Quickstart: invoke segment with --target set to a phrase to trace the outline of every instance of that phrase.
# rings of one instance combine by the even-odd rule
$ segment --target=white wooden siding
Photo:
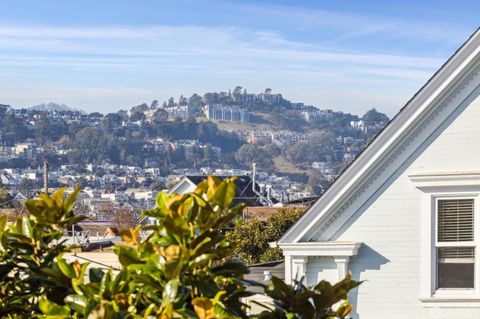
[[[351,318],[371,319],[382,318],[460,318],[468,311],[469,316],[480,316],[480,309],[473,306],[467,309],[426,309],[419,300],[420,292],[420,209],[421,191],[416,188],[407,175],[437,172],[457,172],[480,171],[480,98],[477,97],[455,121],[419,156],[412,163],[372,204],[349,221],[349,225],[335,236],[335,240],[363,242],[364,246],[360,250],[358,256],[350,261],[349,268],[357,280],[367,280],[356,292],[351,294],[351,301],[356,305]],[[322,277],[322,268],[329,268],[321,262],[312,260],[307,263],[307,278]]]

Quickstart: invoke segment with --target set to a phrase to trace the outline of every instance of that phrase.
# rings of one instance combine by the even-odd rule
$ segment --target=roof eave
[[[457,79],[467,72],[470,65],[475,62],[479,55],[480,47],[480,27],[411,99],[392,120],[337,179],[327,190],[310,208],[295,225],[290,228],[278,242],[283,243],[295,243],[306,239],[313,229],[318,229],[319,225],[338,207],[340,202],[345,201],[349,199],[348,193],[353,191],[362,185],[361,181],[371,172],[370,168],[391,150],[394,143],[400,142],[409,128],[422,120],[422,116],[435,104],[450,87],[455,85]]]

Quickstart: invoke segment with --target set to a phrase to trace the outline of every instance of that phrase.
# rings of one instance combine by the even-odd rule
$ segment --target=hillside
[[[14,152],[5,147],[0,162],[0,168],[17,168],[39,167],[46,158],[52,167],[69,164],[78,166],[107,163],[145,168],[158,168],[163,177],[173,173],[197,174],[213,171],[217,169],[250,169],[255,162],[259,170],[279,176],[286,175],[306,184],[309,180],[320,180],[323,185],[333,180],[340,170],[353,160],[371,138],[388,122],[388,118],[374,109],[361,116],[320,109],[300,103],[291,103],[279,94],[266,93],[250,94],[245,91],[241,94],[227,93],[207,93],[202,97],[195,94],[189,98],[181,97],[177,102],[172,98],[160,105],[156,100],[149,105],[145,103],[115,113],[103,114],[96,112],[88,114],[73,111],[67,106],[50,103],[27,109],[13,109],[5,105],[0,106],[0,133],[2,146],[13,147]],[[16,154],[20,142],[28,146],[28,152]],[[206,112],[209,106],[214,107],[216,114]],[[314,193],[320,191],[311,187]]]

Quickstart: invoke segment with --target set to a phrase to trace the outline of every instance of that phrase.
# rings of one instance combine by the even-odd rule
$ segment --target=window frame
[[[408,178],[419,192],[420,236],[420,287],[418,300],[427,308],[436,307],[440,308],[457,307],[466,308],[475,306],[480,308],[480,201],[480,171],[453,171],[451,172],[425,172],[408,174]],[[436,219],[435,215],[436,211],[435,200],[439,198],[449,199],[466,197],[475,199],[474,209],[476,213],[478,222],[474,226],[474,235],[477,242],[478,251],[475,258],[475,280],[474,289],[445,289],[436,291],[436,250],[434,245],[436,240]]]
[[[477,215],[480,210],[479,202],[480,204],[480,193],[441,193],[437,194],[431,194],[432,226],[431,239],[431,253],[432,259],[431,264],[432,292],[431,296],[436,297],[461,296],[480,296],[480,260],[478,251],[480,234],[479,224]],[[474,288],[438,288],[438,257],[437,255],[438,249],[444,247],[474,247]],[[473,199],[473,241],[457,242],[438,242],[438,213],[439,201],[444,200],[461,200],[463,199]]]

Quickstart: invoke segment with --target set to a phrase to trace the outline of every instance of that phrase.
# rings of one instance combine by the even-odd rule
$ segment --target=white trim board
[[[361,245],[361,243],[353,242],[337,242],[334,241],[330,242],[313,242],[291,243],[284,243],[279,245],[285,255],[294,256],[320,256],[347,257],[356,256]]]

